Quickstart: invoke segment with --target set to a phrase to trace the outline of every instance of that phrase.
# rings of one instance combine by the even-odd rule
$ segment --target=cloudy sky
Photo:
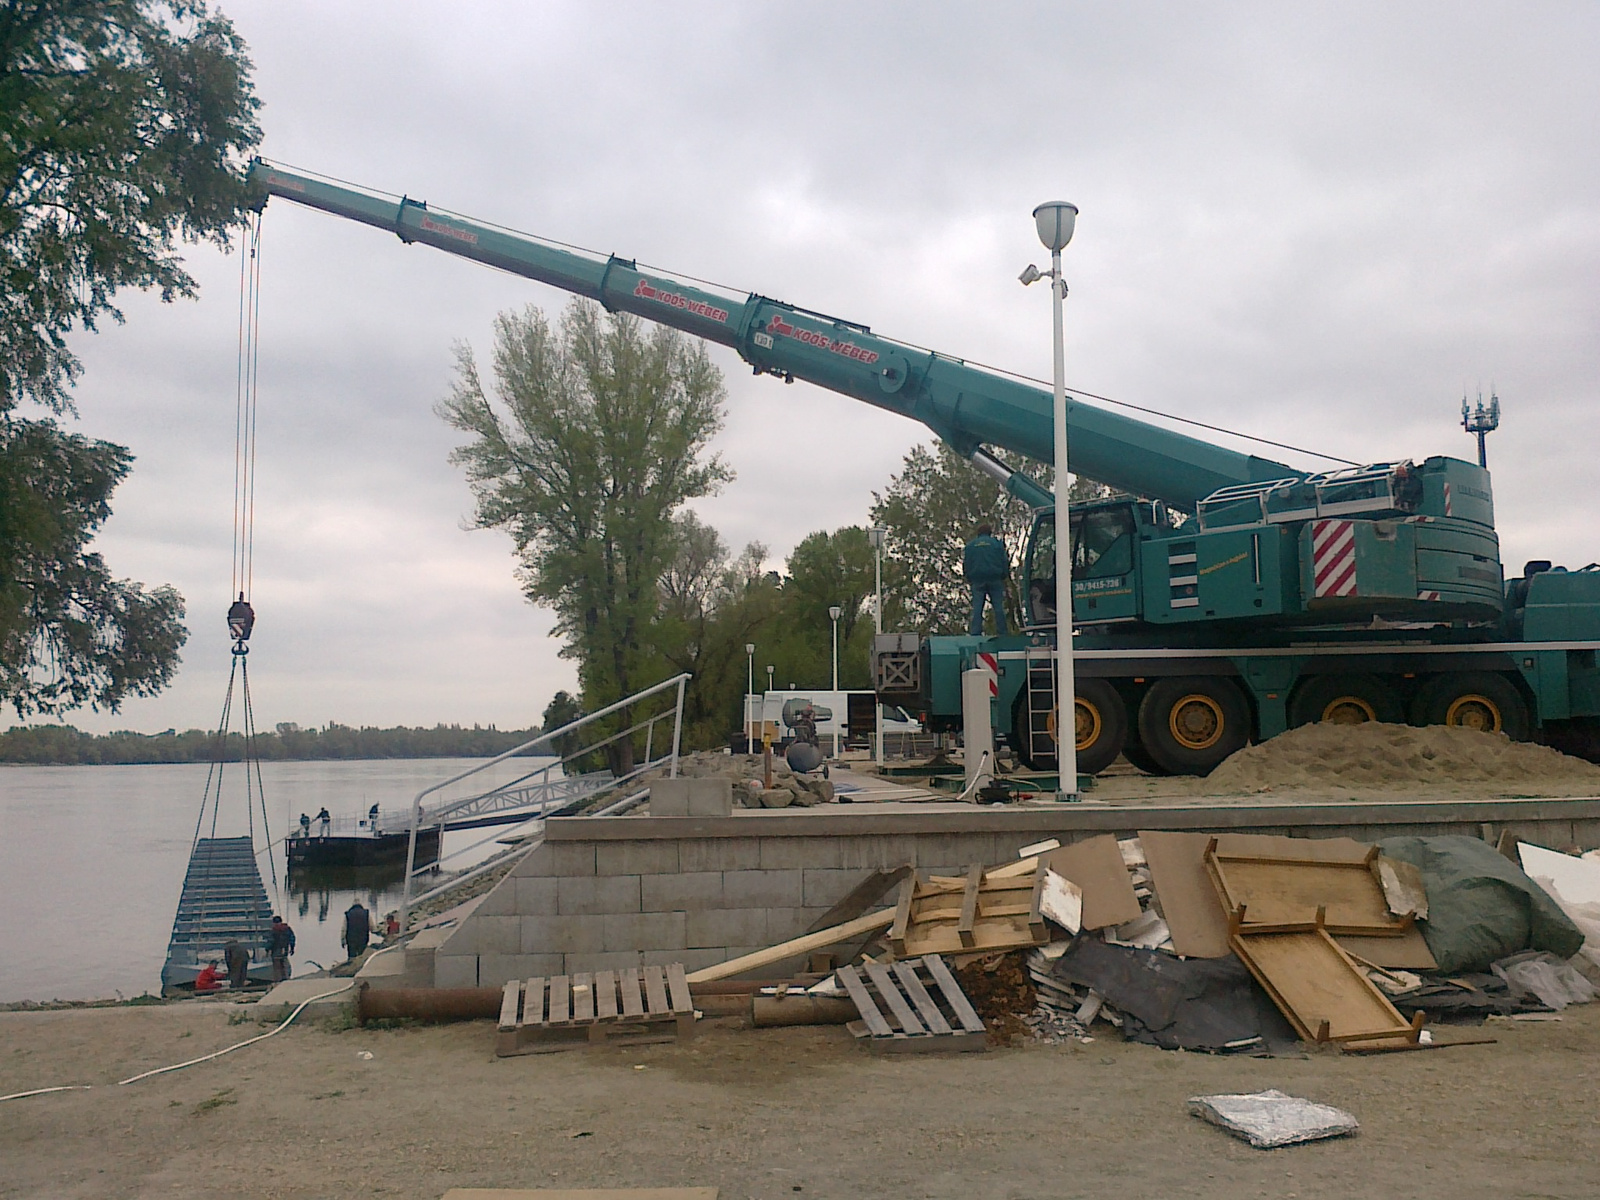
[[[1600,557],[1593,498],[1600,364],[1600,9],[1588,4],[1310,4],[342,3],[230,0],[224,5],[252,49],[269,157],[551,237],[659,264],[857,320],[893,336],[1045,377],[1049,371],[1049,294],[1014,279],[1040,253],[1028,213],[1041,199],[1070,198],[1083,212],[1069,253],[1068,381],[1084,389],[1360,461],[1473,452],[1457,421],[1462,391],[1497,388],[1507,415],[1489,446],[1506,564],[1546,556],[1578,566]],[[528,723],[572,676],[543,612],[521,600],[507,537],[465,529],[472,499],[447,457],[456,437],[431,411],[452,380],[452,344],[465,339],[485,358],[494,314],[528,304],[558,310],[560,292],[276,200],[264,223],[253,679],[259,723]],[[225,681],[239,260],[197,249],[198,303],[125,296],[126,324],[77,341],[88,371],[78,393],[81,431],[129,444],[138,461],[99,544],[119,575],[177,586],[188,599],[192,635],[178,681],[163,697],[71,719],[86,729],[214,725]],[[728,374],[729,414],[717,447],[739,478],[698,510],[736,547],[757,538],[779,559],[810,530],[860,521],[922,428],[811,386],[753,378],[730,352],[713,350]]]

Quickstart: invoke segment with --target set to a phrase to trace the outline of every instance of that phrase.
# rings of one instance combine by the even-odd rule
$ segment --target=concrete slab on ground
[[[276,985],[255,1004],[254,1013],[258,1019],[282,1020],[299,1005],[307,1001],[312,1001],[301,1014],[301,1019],[333,1015],[356,998],[358,981],[350,978],[309,977],[300,979],[291,979]]]

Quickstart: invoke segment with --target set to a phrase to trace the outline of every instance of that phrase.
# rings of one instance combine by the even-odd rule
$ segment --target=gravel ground
[[[970,1055],[871,1057],[838,1027],[749,1030],[714,1022],[693,1043],[495,1059],[491,1023],[379,1030],[300,1027],[232,1056],[138,1084],[36,1097],[0,1105],[0,1197],[392,1196],[437,1199],[450,1187],[719,1186],[723,1200],[760,1197],[1340,1197],[1590,1197],[1600,1193],[1600,1126],[1594,1115],[1600,1004],[1546,1022],[1491,1025],[1499,1044],[1360,1058],[1316,1051],[1301,1059],[1211,1058],[1122,1043],[1102,1024],[1092,1044],[1030,1045]],[[143,1069],[200,1055],[259,1031],[252,1025],[230,1026],[222,1005],[0,1013],[0,1093],[66,1082],[103,1084]],[[1347,1108],[1363,1123],[1354,1139],[1257,1152],[1184,1113],[1188,1095],[1270,1088]]]

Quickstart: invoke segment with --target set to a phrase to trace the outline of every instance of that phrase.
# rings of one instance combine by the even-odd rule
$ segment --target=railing
[[[509,856],[526,854],[532,847],[518,845],[418,896],[411,895],[416,875],[416,846],[418,830],[495,813],[530,807],[528,818],[512,828],[523,829],[542,822],[546,817],[630,785],[646,773],[667,765],[669,777],[676,777],[681,742],[684,695],[689,674],[685,672],[546,733],[417,793],[408,817],[409,839],[399,923],[402,931],[407,929],[411,907],[499,867]],[[426,803],[428,799],[539,746],[554,744],[602,719],[672,691],[670,704],[625,728],[566,753],[510,781],[457,798]],[[564,767],[639,733],[644,732],[645,755],[632,769],[618,776],[607,770],[566,778]],[[424,870],[433,870],[507,833],[503,825],[484,838],[441,857]],[[670,748],[655,756],[657,725],[671,719]],[[559,768],[562,777],[551,777]]]

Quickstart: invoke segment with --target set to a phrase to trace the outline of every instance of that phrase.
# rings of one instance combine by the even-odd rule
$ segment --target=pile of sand
[[[1491,784],[1523,792],[1585,788],[1600,796],[1600,766],[1536,744],[1514,742],[1504,735],[1446,726],[1419,727],[1377,723],[1350,725],[1320,723],[1300,727],[1231,755],[1207,777],[1209,791],[1242,792],[1328,786],[1354,786],[1397,789],[1425,785]]]

